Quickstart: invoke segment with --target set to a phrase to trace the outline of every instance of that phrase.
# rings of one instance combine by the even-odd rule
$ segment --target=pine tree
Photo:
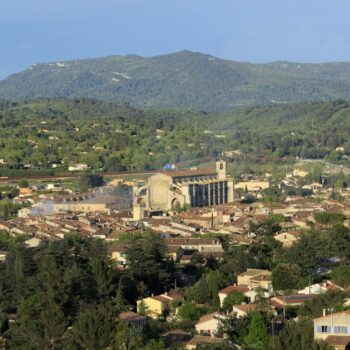
[[[117,313],[119,313],[126,310],[127,309],[126,305],[126,301],[124,296],[123,287],[123,278],[121,278],[119,282],[118,287],[116,293],[115,302],[114,302]]]
[[[249,349],[254,350],[263,350],[267,347],[269,339],[268,333],[265,321],[261,313],[257,312],[253,312],[252,317],[250,323],[248,327],[248,333],[244,340],[245,344],[247,345]]]

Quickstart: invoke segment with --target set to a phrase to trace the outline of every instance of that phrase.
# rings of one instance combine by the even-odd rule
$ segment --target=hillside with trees
[[[67,172],[69,166],[78,163],[85,163],[88,171],[106,172],[160,169],[167,163],[189,162],[195,165],[198,160],[221,157],[224,151],[238,150],[240,154],[237,159],[256,160],[261,158],[278,159],[284,157],[296,157],[322,159],[346,162],[346,158],[350,153],[350,108],[347,102],[339,101],[295,104],[249,108],[223,113],[209,113],[179,110],[164,110],[136,109],[124,104],[117,104],[85,99],[43,100],[16,102],[1,101],[0,106],[0,158],[2,162],[0,169],[1,176],[9,176],[22,174],[51,174]],[[342,152],[336,151],[336,147],[342,147]]]
[[[315,101],[337,99],[350,99],[350,63],[340,63],[307,64],[286,62],[277,62],[258,64],[225,60],[204,54],[186,51],[146,58],[134,55],[120,56],[110,56],[102,58],[49,63],[32,65],[22,72],[15,74],[0,82],[0,98],[16,100],[23,99],[80,97],[91,98],[120,103],[127,102],[136,107],[149,108],[180,108],[210,111],[223,111],[255,105],[264,106],[274,103],[279,104],[294,102]]]

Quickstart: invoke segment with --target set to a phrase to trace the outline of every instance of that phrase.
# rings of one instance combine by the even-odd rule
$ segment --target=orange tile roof
[[[334,346],[345,346],[349,344],[350,342],[350,336],[341,336],[329,335],[325,340],[329,345]]]
[[[257,304],[240,304],[232,306],[244,312],[248,312],[257,310],[258,306]],[[229,314],[234,314],[234,311],[233,311]]]
[[[237,286],[231,285],[219,291],[220,294],[228,294],[233,291],[237,291],[244,294],[250,290],[248,286],[243,285]]]
[[[128,312],[123,312],[119,314],[119,319],[120,319],[127,322],[134,321],[142,320],[146,318],[145,316],[139,314],[132,311],[126,311]]]
[[[161,295],[156,295],[158,296],[152,296],[151,298],[161,302],[169,302],[171,299]]]
[[[212,319],[216,317],[214,316],[218,316],[220,315],[216,310],[215,312],[202,316],[197,323],[197,325],[200,324],[207,322],[207,321]]]

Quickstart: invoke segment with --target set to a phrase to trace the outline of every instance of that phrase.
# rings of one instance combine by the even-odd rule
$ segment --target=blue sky
[[[229,59],[254,62],[266,62],[278,60],[286,60],[303,62],[350,61],[350,33],[349,26],[350,0],[344,0],[0,0],[0,79],[35,63],[130,53],[148,56],[178,51],[184,49],[202,52]]]

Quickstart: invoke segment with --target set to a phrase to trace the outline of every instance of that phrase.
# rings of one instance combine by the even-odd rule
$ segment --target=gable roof
[[[326,316],[321,316],[313,319],[316,320],[321,319],[329,317],[334,317],[332,316],[343,314],[350,315],[350,310],[343,310],[345,311],[341,311],[325,315]]]
[[[185,344],[189,345],[193,345],[206,344],[219,344],[224,342],[224,339],[222,338],[216,338],[209,336],[195,335],[190,341]]]
[[[119,314],[119,319],[126,322],[137,321],[143,320],[147,318],[146,317],[137,313],[136,313],[132,311],[126,311],[128,312],[123,312]]]
[[[233,308],[239,309],[240,311],[248,313],[246,312],[248,312],[257,310],[258,306],[257,304],[239,304],[237,305],[233,305]],[[236,313],[232,310],[230,314],[234,314]]]
[[[215,312],[202,316],[196,324],[197,325],[204,323],[208,321],[217,317],[223,316],[221,314],[215,311]]]
[[[239,292],[243,294],[248,292],[250,290],[248,286],[242,285],[237,285],[239,286],[233,285],[229,285],[231,286],[228,286],[219,291],[220,294],[226,294],[226,295],[234,291],[235,291]]]
[[[341,346],[341,345],[345,346],[349,344],[350,342],[350,336],[341,336],[329,335],[325,340],[329,345],[334,346]]]

